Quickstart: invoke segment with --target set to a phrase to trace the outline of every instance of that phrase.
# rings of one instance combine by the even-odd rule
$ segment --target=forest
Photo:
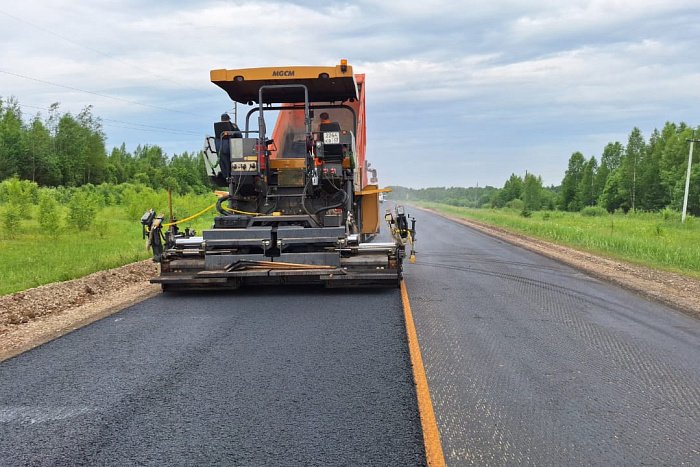
[[[169,188],[178,193],[203,193],[211,190],[205,173],[203,160],[199,154],[185,152],[168,157],[159,146],[140,145],[132,153],[128,152],[123,144],[108,152],[105,145],[106,139],[99,117],[95,116],[89,106],[76,115],[60,111],[59,104],[55,103],[50,106],[48,117],[44,119],[39,114],[24,119],[20,105],[14,98],[6,101],[0,100],[0,181],[13,177],[34,182],[42,187],[77,187],[86,185],[133,183],[143,184],[157,190]]]
[[[678,124],[667,122],[660,131],[655,128],[647,142],[639,128],[632,128],[625,146],[619,142],[610,142],[603,149],[599,159],[594,156],[587,157],[577,151],[570,156],[567,169],[559,186],[544,187],[541,177],[528,172],[523,176],[512,174],[501,188],[489,187],[439,187],[416,189],[401,187],[392,187],[394,191],[391,196],[396,199],[428,201],[473,208],[487,207],[492,208],[511,207],[525,212],[543,210],[579,211],[596,207],[608,212],[649,211],[659,211],[667,208],[678,211],[682,208],[688,162],[689,146],[687,140],[696,137],[693,129],[684,123]],[[700,151],[696,145],[694,150],[687,212],[700,216],[700,163],[698,155]]]

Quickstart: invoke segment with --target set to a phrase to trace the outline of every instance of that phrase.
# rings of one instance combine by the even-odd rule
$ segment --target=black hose
[[[323,207],[314,211],[314,214],[317,214],[323,211],[335,208],[340,207],[345,204],[348,199],[349,199],[348,192],[339,187],[335,185],[331,179],[326,177],[325,179],[335,188],[336,194],[339,192],[343,193],[343,200],[338,203]]]
[[[228,215],[229,213],[222,207],[222,203],[231,199],[231,195],[230,194],[226,194],[218,199],[216,205],[216,207],[217,211],[223,215]]]
[[[343,195],[343,199],[339,202],[335,204],[323,207],[314,211],[314,214],[317,214],[323,211],[343,206],[345,203],[348,197],[347,192],[343,191],[339,191],[344,194]]]
[[[306,197],[306,192],[308,188],[311,183],[311,177],[307,175],[307,180],[303,190],[302,192],[301,201],[302,207],[309,217],[313,216],[309,210],[307,208],[305,203]]]

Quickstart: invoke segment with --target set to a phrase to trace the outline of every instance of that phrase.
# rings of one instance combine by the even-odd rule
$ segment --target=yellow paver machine
[[[225,118],[214,124],[214,136],[206,137],[204,155],[209,177],[214,185],[229,188],[218,200],[212,228],[195,237],[187,230],[181,232],[175,224],[168,225],[151,210],[141,219],[156,261],[161,264],[161,274],[150,281],[162,285],[164,290],[200,288],[236,288],[250,284],[320,284],[330,287],[377,286],[398,286],[402,276],[402,265],[408,245],[410,259],[414,256],[415,222],[399,207],[384,214],[391,233],[391,242],[375,242],[380,226],[379,196],[388,189],[378,188],[375,172],[366,161],[365,80],[363,74],[353,74],[352,67],[343,59],[339,65],[330,67],[309,66],[211,70],[211,81],[224,90],[234,102],[250,106],[242,128]],[[266,119],[275,116],[275,125],[271,135],[267,133]]]

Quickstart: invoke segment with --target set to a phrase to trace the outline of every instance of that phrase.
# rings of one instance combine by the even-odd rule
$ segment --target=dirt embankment
[[[474,220],[449,216],[430,209],[424,209],[510,243],[538,253],[583,271],[590,275],[605,281],[613,283],[646,297],[670,306],[692,316],[700,318],[700,280],[678,274],[606,258],[519,234]]]
[[[158,266],[151,259],[109,270],[97,272],[75,280],[51,284],[0,297],[0,361],[11,357],[23,351],[62,335],[157,293],[161,291],[159,287],[148,283],[148,279],[158,274]]]

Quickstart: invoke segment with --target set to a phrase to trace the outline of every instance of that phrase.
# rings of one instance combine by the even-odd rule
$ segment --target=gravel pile
[[[113,311],[158,292],[160,288],[147,281],[158,274],[158,265],[148,260],[108,270],[97,272],[78,279],[50,284],[0,297],[0,360],[13,355],[23,348],[30,348],[73,329],[104,315],[109,311]]]

